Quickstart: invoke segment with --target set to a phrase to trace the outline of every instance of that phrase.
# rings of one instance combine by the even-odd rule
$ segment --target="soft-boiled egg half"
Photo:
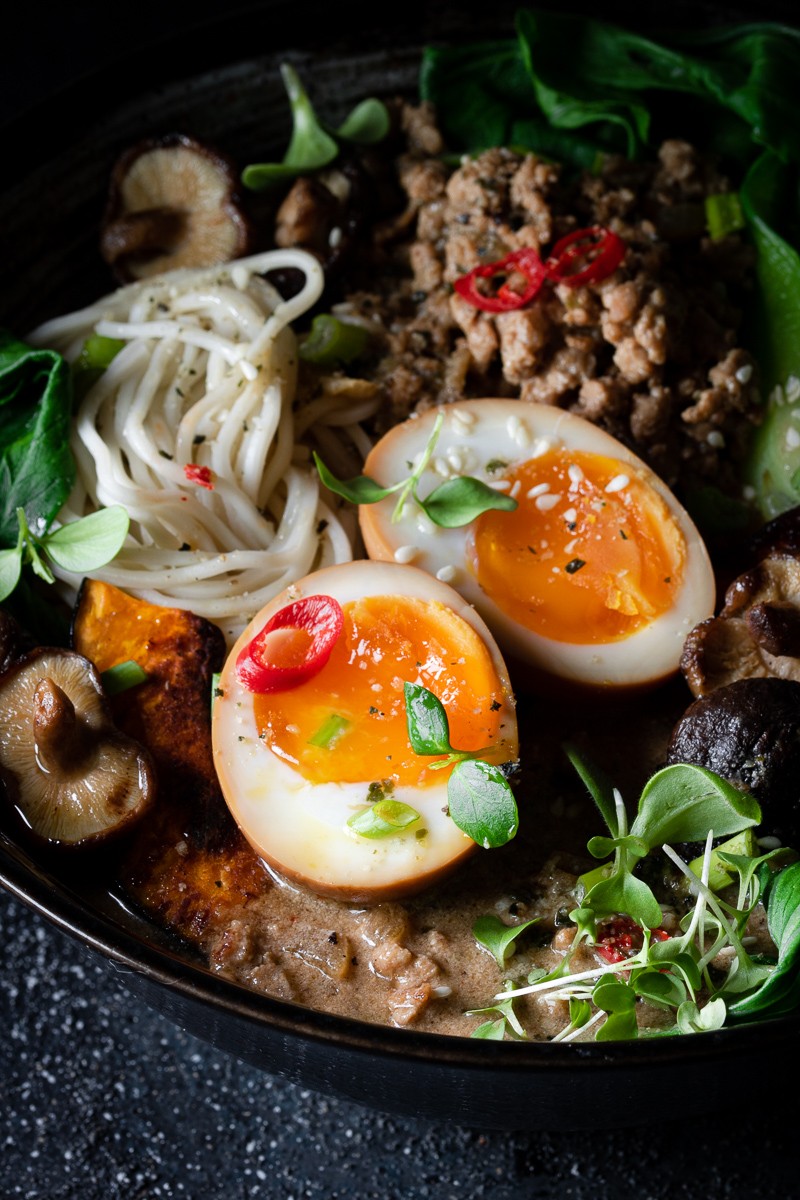
[[[212,716],[214,761],[224,797],[239,828],[261,858],[281,874],[319,893],[354,902],[372,902],[411,894],[437,881],[475,849],[476,843],[458,828],[448,812],[448,780],[452,767],[434,768],[444,757],[415,754],[409,739],[404,684],[420,685],[438,697],[448,717],[451,746],[481,752],[481,758],[498,765],[517,761],[518,747],[514,700],[503,658],[482,619],[459,593],[415,567],[364,560],[324,568],[298,581],[258,613],[230,652],[219,680]],[[283,620],[305,599],[323,609],[334,600],[340,623],[328,637],[322,666],[298,684],[294,664],[307,661],[310,638],[295,620]],[[241,666],[258,636],[261,660],[271,660],[275,690],[253,692]],[[357,818],[387,800],[404,815],[398,826],[359,833]]]
[[[393,428],[371,449],[363,472],[386,488],[405,478],[421,463],[440,413],[443,417],[435,448],[416,488],[422,500],[447,479],[470,475],[516,499],[515,511],[487,510],[465,527],[443,528],[435,524],[411,497],[397,510],[397,493],[360,509],[360,527],[370,558],[414,564],[457,589],[481,613],[506,653],[551,677],[594,688],[643,686],[657,682],[676,672],[686,634],[715,610],[715,577],[704,543],[690,517],[664,482],[622,443],[587,420],[554,407],[512,399],[464,400],[422,413]]]

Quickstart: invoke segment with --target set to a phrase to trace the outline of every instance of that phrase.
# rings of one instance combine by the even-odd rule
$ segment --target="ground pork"
[[[705,229],[704,197],[729,189],[728,181],[686,141],[665,140],[654,161],[633,163],[610,155],[598,171],[574,175],[533,155],[498,147],[456,162],[447,154],[430,104],[398,106],[399,141],[393,142],[391,165],[398,189],[394,209],[372,224],[372,233],[342,277],[340,297],[349,311],[373,322],[369,357],[358,367],[379,385],[382,400],[373,428],[378,435],[412,412],[464,396],[513,396],[570,409],[607,429],[650,463],[675,488],[708,480],[733,494],[738,490],[739,468],[760,413],[757,369],[742,341],[742,310],[754,267],[750,249],[736,233],[712,242]],[[595,224],[609,227],[626,242],[626,256],[611,276],[579,288],[547,285],[531,303],[516,311],[494,314],[481,311],[452,291],[455,280],[468,271],[528,245],[544,256],[556,240],[570,231]],[[291,224],[282,222],[283,242]]]

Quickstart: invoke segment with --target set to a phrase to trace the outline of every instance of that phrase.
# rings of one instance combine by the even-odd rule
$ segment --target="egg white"
[[[468,527],[438,528],[412,500],[406,503],[399,520],[393,520],[397,495],[360,508],[359,519],[366,550],[372,559],[409,562],[455,588],[480,612],[505,652],[549,676],[594,688],[625,688],[657,682],[677,672],[684,640],[692,628],[715,611],[715,578],[704,542],[687,512],[662,480],[622,443],[584,418],[547,405],[492,398],[460,401],[413,416],[387,433],[371,450],[363,472],[387,487],[408,476],[410,463],[419,463],[440,412],[444,419],[433,456],[417,488],[422,498],[447,479],[468,474],[491,485],[502,473],[486,469],[494,459],[513,466],[558,448],[612,457],[636,471],[665,502],[685,538],[686,560],[683,581],[672,608],[620,641],[579,644],[560,642],[526,628],[507,613],[480,586],[469,565],[467,547]]]
[[[226,659],[213,709],[212,734],[214,761],[225,800],[239,828],[258,854],[278,872],[318,893],[354,902],[372,902],[411,894],[439,880],[475,849],[475,843],[456,826],[447,812],[447,779],[420,788],[397,784],[391,798],[412,806],[423,818],[408,829],[380,839],[366,839],[349,828],[346,821],[365,806],[370,779],[355,783],[311,783],[259,739],[252,694],[236,679],[235,662],[240,651],[276,611],[295,600],[318,593],[332,596],[342,605],[369,595],[398,595],[443,603],[470,624],[487,646],[506,698],[499,735],[516,755],[517,735],[515,708],[507,671],[493,637],[478,614],[457,592],[415,567],[360,560],[323,569],[304,578],[270,602],[250,623]],[[420,840],[415,832],[423,826],[428,833]]]

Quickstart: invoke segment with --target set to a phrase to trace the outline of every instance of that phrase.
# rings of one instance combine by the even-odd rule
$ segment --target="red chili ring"
[[[316,595],[293,602],[278,611],[238,654],[236,662],[236,675],[240,683],[252,692],[261,694],[292,689],[312,678],[325,666],[342,631],[343,613],[338,601],[328,595]],[[277,639],[273,636],[281,630],[292,630],[308,634],[308,641],[299,654],[296,642],[287,648],[286,639]],[[270,662],[270,640],[273,658]],[[279,661],[282,654],[284,662]]]
[[[470,303],[486,312],[498,313],[519,309],[529,303],[539,291],[546,277],[545,267],[536,250],[530,247],[524,247],[498,260],[475,268],[454,282],[454,291]],[[490,279],[498,275],[507,275],[513,272],[520,274],[526,279],[526,287],[521,291],[512,290],[507,281],[502,284],[494,296],[486,295],[477,288],[477,279]]]
[[[545,264],[546,274],[552,281],[570,287],[576,287],[588,282],[598,282],[612,273],[623,260],[626,250],[626,245],[622,238],[609,229],[598,225],[574,231],[559,240],[553,248]],[[584,268],[574,272],[566,271],[572,264],[588,257],[588,262]],[[583,244],[590,241],[588,246]]]

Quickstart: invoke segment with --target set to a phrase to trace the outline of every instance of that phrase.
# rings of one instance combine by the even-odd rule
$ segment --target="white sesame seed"
[[[476,418],[475,414],[470,410],[458,409],[453,409],[452,416],[454,421],[468,429],[475,425]]]
[[[418,555],[419,551],[418,547],[411,545],[403,545],[396,549],[393,556],[396,562],[402,564],[410,564]]]
[[[238,265],[231,269],[231,279],[235,287],[240,290],[245,290],[248,286],[250,275],[250,271],[245,267]]]
[[[573,485],[577,485],[584,480],[584,474],[580,467],[576,464],[571,464],[568,469],[568,473],[570,480]]]
[[[768,850],[779,849],[782,845],[781,840],[774,836],[766,835],[756,839],[758,845],[761,849]]]
[[[787,380],[784,388],[787,401],[792,403],[800,397],[800,379],[792,374]]]
[[[545,482],[535,485],[527,491],[527,498],[532,499],[549,491],[550,484]]]
[[[537,497],[535,501],[536,508],[542,511],[548,511],[554,508],[560,502],[562,498],[560,494],[546,493]]]
[[[335,248],[339,246],[342,240],[342,231],[340,227],[336,226],[330,230],[328,240],[330,248]]]
[[[753,372],[753,368],[751,364],[745,364],[735,371],[735,377],[738,382],[742,384],[747,384],[752,377]]]
[[[564,552],[570,554],[572,553],[577,543],[577,539],[572,539],[564,548]]]
[[[622,474],[618,474],[609,482],[605,488],[605,493],[615,493],[625,488],[630,482],[629,476]]]
[[[432,989],[432,995],[437,998],[448,998],[452,993],[452,988],[447,985],[438,985]]]
[[[531,455],[534,459],[545,454],[553,448],[554,444],[549,438],[539,438],[534,444]]]
[[[450,583],[454,581],[458,574],[457,568],[451,563],[440,568],[436,573],[436,578],[441,581],[446,583]]]
[[[743,499],[750,501],[754,500],[756,496],[756,490],[754,486],[750,485],[745,485],[742,490]]]
[[[510,491],[510,496],[515,499],[518,497],[521,489],[521,480],[516,480],[513,485]]]
[[[768,400],[771,405],[779,407],[785,403],[785,397],[783,389],[780,385],[776,385],[769,394]]]
[[[432,466],[435,473],[444,478],[450,478],[452,472],[450,466],[444,458],[438,457],[433,460]]]
[[[785,436],[785,444],[788,449],[796,449],[800,444],[800,431],[793,427],[788,427]]]
[[[572,524],[576,520],[577,516],[577,510],[573,507],[565,511],[563,515],[565,520],[568,524]]]
[[[725,444],[725,438],[721,431],[717,430],[712,430],[708,435],[706,440],[709,445],[715,448],[722,448]]]
[[[498,491],[510,491],[512,485],[510,480],[501,479],[499,480],[489,481],[488,486]]]
[[[464,469],[464,458],[463,451],[456,448],[450,448],[446,454],[446,459],[452,470],[458,474],[463,473]]]

